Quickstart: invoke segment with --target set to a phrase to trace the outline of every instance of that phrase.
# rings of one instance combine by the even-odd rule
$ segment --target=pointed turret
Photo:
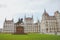
[[[32,14],[32,18],[33,20],[33,16]]]
[[[12,19],[12,23],[14,21],[13,17]]]
[[[39,20],[37,16],[37,23],[39,23]]]
[[[45,9],[44,8],[44,13],[47,13]]]
[[[26,18],[26,14],[25,13],[24,20]]]
[[[45,9],[44,10],[43,16],[49,16]]]
[[[43,18],[44,20],[48,18],[49,16],[45,9],[44,8],[44,12],[42,16],[42,20]]]
[[[6,19],[5,17],[5,21],[6,23]]]

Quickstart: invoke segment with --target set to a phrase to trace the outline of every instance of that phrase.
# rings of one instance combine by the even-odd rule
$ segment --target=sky
[[[6,17],[7,20],[12,20],[10,19],[14,18],[14,22],[17,22],[18,18],[24,18],[25,14],[26,14],[27,17],[31,17],[33,14],[34,18],[34,22],[36,22],[38,18],[41,22],[42,15],[44,11],[45,8],[46,10],[48,13],[48,14],[52,16],[53,14],[54,16],[54,12],[58,10],[60,13],[60,0],[0,0],[0,28],[3,28],[3,24]]]

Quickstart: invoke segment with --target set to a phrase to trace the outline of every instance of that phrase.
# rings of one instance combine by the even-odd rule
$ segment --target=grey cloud
[[[0,4],[0,8],[4,7],[4,8],[8,7],[4,4]]]

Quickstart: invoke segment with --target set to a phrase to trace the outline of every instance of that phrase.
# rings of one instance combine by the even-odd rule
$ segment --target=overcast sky
[[[46,10],[49,14],[49,15],[53,15],[55,11],[58,11],[56,10],[60,11],[60,0],[0,0],[0,28],[4,27],[3,26],[3,24],[6,17],[6,19],[10,19],[14,18],[15,23],[17,21],[19,17],[22,18],[23,18],[26,13],[27,17],[31,17],[33,14],[34,17],[35,22],[36,21],[38,17],[39,20],[41,20],[42,15],[44,11],[45,8]]]

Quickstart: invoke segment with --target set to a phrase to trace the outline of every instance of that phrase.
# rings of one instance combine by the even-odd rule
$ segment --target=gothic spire
[[[33,13],[32,15],[32,20],[33,18]]]
[[[48,16],[50,15],[46,12],[45,8],[44,11],[43,15]]]
[[[5,21],[6,23],[6,19],[5,17]]]
[[[25,16],[24,18],[26,18],[26,13]]]
[[[13,17],[12,20],[13,21],[14,21]]]
[[[37,18],[37,22],[39,22],[38,16]]]
[[[44,9],[44,13],[46,13],[46,9]]]

